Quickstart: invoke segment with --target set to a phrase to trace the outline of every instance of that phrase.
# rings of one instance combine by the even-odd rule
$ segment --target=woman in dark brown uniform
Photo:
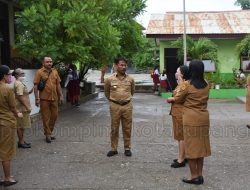
[[[16,117],[14,116],[21,117],[22,117],[22,113],[21,113],[16,110],[15,103],[15,96],[13,90],[4,83],[6,83],[10,81],[12,72],[11,74],[9,67],[5,65],[1,65],[0,68],[0,159],[2,162],[3,170],[5,177],[4,175],[4,180],[0,180],[0,185],[8,186],[16,184],[17,182],[10,174],[10,161],[14,156],[16,152],[16,141],[15,137],[16,127]]]
[[[190,178],[184,178],[182,181],[186,183],[199,185],[204,183],[204,181],[202,173],[203,169],[204,157],[210,156],[211,154],[209,138],[209,114],[207,108],[207,104],[209,93],[209,87],[207,83],[203,78],[204,70],[204,65],[202,61],[195,60],[190,63],[189,69],[191,77],[190,81],[184,82],[182,86],[176,96],[168,99],[169,103],[170,102],[180,103],[184,101],[183,108],[183,120],[184,136],[186,159],[187,157],[191,174]]]
[[[171,108],[170,115],[172,115],[173,129],[174,135],[174,139],[178,141],[178,148],[179,152],[178,159],[174,159],[172,165],[171,163],[171,167],[175,168],[184,167],[185,165],[185,159],[184,161],[185,155],[184,141],[183,130],[183,122],[182,118],[183,104],[184,100],[182,103],[172,103]],[[190,78],[188,66],[182,65],[177,70],[175,76],[176,74],[176,77],[178,85],[173,92],[173,97],[175,97],[175,96],[180,89],[183,84],[183,82],[188,80]]]

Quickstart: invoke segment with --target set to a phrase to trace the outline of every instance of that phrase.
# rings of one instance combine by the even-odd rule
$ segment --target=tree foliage
[[[235,5],[240,6],[242,6],[240,7],[244,10],[250,9],[250,1],[248,0],[236,0]]]
[[[25,56],[31,58],[41,58],[45,55],[51,55],[57,63],[61,62],[72,63],[80,63],[82,70],[86,70],[86,67],[98,67],[110,63],[113,58],[120,54],[127,56],[131,56],[139,50],[143,44],[143,38],[140,26],[135,22],[134,18],[142,12],[145,7],[145,0],[56,0],[32,0],[28,1],[24,0],[19,0],[23,10],[17,14],[17,20],[18,34],[16,46],[20,53]]]
[[[236,47],[239,53],[239,55],[242,55],[250,57],[250,35],[249,35],[245,37],[241,42],[237,44],[237,47]]]
[[[197,40],[192,39],[191,37],[187,36],[187,56],[193,59],[197,59],[202,60],[207,59],[217,62],[217,52],[218,48],[216,44],[211,41],[210,39],[206,38],[200,38]],[[174,47],[179,48],[177,57],[180,62],[183,62],[184,55],[183,46],[183,40],[184,39],[180,38],[170,44]]]

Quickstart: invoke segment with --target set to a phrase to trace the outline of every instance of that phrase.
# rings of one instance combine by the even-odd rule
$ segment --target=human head
[[[125,74],[126,72],[127,64],[127,60],[124,58],[117,58],[116,60],[115,58],[115,62],[114,60],[116,67],[116,72],[119,74]]]
[[[204,65],[202,61],[198,60],[192,60],[189,65],[189,70],[191,78],[191,82],[190,83],[196,87],[198,89],[205,88],[207,85],[206,81],[204,79]]]
[[[46,55],[43,59],[43,65],[45,68],[50,70],[51,69],[53,64],[52,59],[51,57],[47,56]]]
[[[12,75],[18,80],[19,80],[23,81],[25,78],[25,72],[22,70],[24,69],[19,68],[15,69],[12,73]]]
[[[184,65],[182,65],[178,68],[180,69],[180,73],[182,74],[182,78],[185,80],[189,80],[190,79],[190,75],[188,66]]]
[[[11,77],[12,73],[10,72],[10,68],[6,65],[0,65],[0,81],[4,81],[6,83],[10,83],[11,81]]]

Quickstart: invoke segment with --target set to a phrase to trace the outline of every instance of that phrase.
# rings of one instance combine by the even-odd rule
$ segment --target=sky
[[[162,13],[164,13],[170,11],[183,11],[183,0],[147,0],[146,6],[147,4],[147,6],[144,13],[136,19],[139,23],[140,23],[146,28],[147,28],[150,17],[151,14]],[[234,3],[237,0],[185,0],[186,10],[187,11],[217,11],[234,10],[238,10],[242,9],[238,6],[235,6]]]

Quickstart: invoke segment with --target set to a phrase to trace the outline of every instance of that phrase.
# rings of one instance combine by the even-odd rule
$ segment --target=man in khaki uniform
[[[131,147],[131,140],[132,118],[132,104],[131,100],[134,93],[135,84],[134,83],[134,79],[130,76],[126,74],[127,61],[123,58],[119,58],[115,60],[116,72],[105,80],[105,95],[110,103],[111,127],[111,146],[112,150],[107,153],[107,156],[110,157],[118,154],[117,150],[119,135],[119,129],[120,121],[122,124],[123,136],[124,142],[124,146],[125,152],[123,153],[127,156],[132,156]]]
[[[56,138],[51,136],[58,116],[58,102],[59,100],[61,104],[63,100],[62,90],[61,89],[60,82],[61,80],[58,74],[57,70],[52,68],[52,61],[51,57],[44,57],[43,62],[43,67],[37,71],[37,72],[34,79],[34,91],[36,102],[36,106],[40,106],[40,109],[42,117],[43,122],[44,134],[46,137],[46,142],[51,144],[51,140],[56,140],[54,139]],[[46,83],[45,88],[41,91],[38,92],[38,84],[40,80],[42,80],[46,81]]]

